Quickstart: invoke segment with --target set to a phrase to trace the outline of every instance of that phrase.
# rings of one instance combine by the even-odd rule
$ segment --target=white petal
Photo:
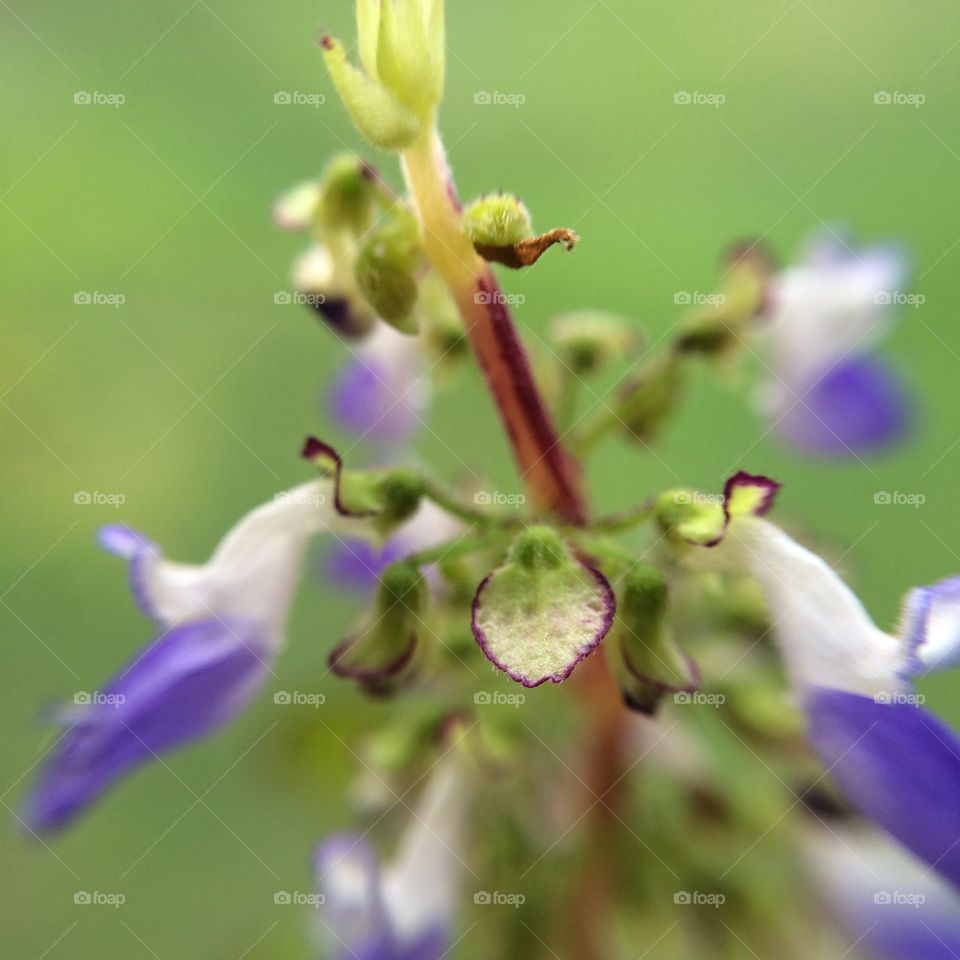
[[[296,261],[293,273],[293,282],[297,291],[306,294],[328,294],[333,284],[335,273],[335,263],[329,251],[324,247],[318,245],[312,247]]]
[[[158,556],[144,571],[144,584],[152,608],[163,622],[170,624],[211,616],[249,617],[267,625],[274,643],[280,643],[284,623],[308,542],[314,534],[328,530],[356,536],[367,534],[368,525],[361,521],[338,517],[334,508],[331,480],[324,479],[311,482],[280,494],[243,517],[219,544],[208,563],[199,566],[169,562]]]
[[[321,187],[317,181],[308,181],[300,183],[283,194],[274,204],[273,215],[275,223],[282,228],[294,232],[304,231],[313,224],[314,215],[321,196]]]
[[[383,895],[392,926],[402,943],[411,943],[432,930],[452,927],[460,884],[458,879],[465,868],[461,859],[467,795],[467,787],[459,756],[455,745],[436,767],[414,811],[395,858],[384,871]]]
[[[717,550],[735,558],[735,562],[746,567],[762,586],[772,620],[772,633],[785,661],[789,676],[798,693],[815,686],[837,689],[872,697],[905,689],[905,683],[901,676],[903,646],[898,640],[878,629],[852,591],[823,559],[806,549],[773,524],[757,518],[747,517],[732,523],[726,539]]]

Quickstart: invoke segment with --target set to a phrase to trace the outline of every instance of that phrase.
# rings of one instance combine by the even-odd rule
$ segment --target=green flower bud
[[[358,254],[355,270],[357,283],[364,296],[381,318],[403,333],[412,335],[419,332],[419,324],[414,312],[418,297],[417,271],[423,266],[423,254],[417,222],[413,216],[404,212],[394,222],[375,232],[368,238]]]
[[[663,423],[673,411],[686,385],[685,372],[680,359],[673,354],[669,354],[661,361],[627,385],[620,398],[620,418],[632,436],[646,443],[655,438]]]
[[[762,309],[766,298],[771,268],[770,262],[764,252],[758,248],[748,247],[733,252],[726,282],[720,292],[712,296],[710,302],[693,310],[684,320],[677,342],[678,349],[682,352],[717,356],[739,346],[748,334],[748,324]]]
[[[647,714],[653,714],[664,696],[670,693],[691,692],[700,685],[696,665],[673,644],[667,624],[668,592],[666,580],[656,568],[649,564],[637,563],[624,577],[618,603],[615,627],[614,668],[622,689],[625,703],[631,708]]]
[[[330,668],[339,676],[356,680],[366,692],[376,696],[388,696],[409,682],[415,672],[418,634],[426,608],[429,592],[425,581],[417,568],[404,562],[389,566],[381,578],[371,621],[365,629],[336,648],[330,656]]]
[[[356,237],[371,224],[378,194],[375,171],[357,156],[348,154],[335,157],[328,165],[321,181],[319,202],[316,213],[316,223],[322,235],[329,230],[344,230]]]
[[[616,315],[599,311],[578,311],[558,316],[551,322],[550,337],[562,361],[577,374],[586,375],[595,373],[611,361],[622,358],[638,348],[639,338],[629,321]]]
[[[512,247],[532,237],[533,233],[531,218],[527,208],[518,197],[508,194],[499,194],[478,199],[468,206],[463,213],[463,228],[474,245],[494,247]]]
[[[531,572],[542,570],[556,569],[565,563],[569,564],[571,560],[568,548],[558,533],[551,527],[539,525],[527,529],[514,540],[510,550],[510,561],[525,570]]]
[[[397,468],[384,474],[377,485],[377,495],[382,506],[374,520],[374,525],[382,535],[387,536],[406,521],[412,517],[419,507],[423,493],[423,481],[415,471]]]

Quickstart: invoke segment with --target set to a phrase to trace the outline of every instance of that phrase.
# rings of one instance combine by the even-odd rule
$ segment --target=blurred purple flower
[[[430,401],[430,387],[427,381],[421,347],[417,339],[400,333],[384,323],[378,323],[372,333],[355,349],[353,358],[338,374],[329,391],[328,400],[331,414],[343,428],[361,438],[383,444],[400,445],[409,440],[422,421]]]
[[[381,869],[375,853],[360,835],[336,834],[319,845],[313,858],[318,887],[323,896],[317,926],[338,960],[441,960],[450,950],[460,883],[462,840],[467,792],[463,771],[453,748],[438,764],[410,819],[394,859]]]
[[[854,250],[834,238],[814,242],[802,262],[781,272],[772,282],[762,338],[771,374],[758,393],[759,406],[783,438],[802,451],[825,456],[851,456],[893,445],[905,435],[912,424],[912,405],[908,392],[893,368],[871,356],[872,349],[889,330],[906,272],[903,254],[892,248],[876,247]]]

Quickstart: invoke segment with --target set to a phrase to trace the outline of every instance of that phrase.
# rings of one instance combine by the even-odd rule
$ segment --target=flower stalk
[[[503,295],[489,265],[479,256],[462,226],[461,209],[438,134],[432,124],[402,155],[405,178],[418,210],[426,256],[443,279],[460,312],[470,342],[484,374],[511,443],[515,460],[538,508],[579,526],[586,521],[586,508],[579,468],[567,453],[541,397],[526,354]]]

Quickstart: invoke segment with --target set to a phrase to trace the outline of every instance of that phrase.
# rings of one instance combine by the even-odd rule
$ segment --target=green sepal
[[[479,645],[490,661],[526,687],[536,687],[548,680],[558,684],[567,678],[579,662],[593,652],[610,628],[616,603],[613,592],[603,573],[577,559],[557,532],[542,525],[525,530],[513,543],[506,563],[487,576],[478,589],[473,604],[472,630]]]
[[[356,471],[345,468],[342,459],[335,448],[314,437],[307,437],[301,455],[316,465],[323,475],[334,477],[334,506],[341,516],[370,518],[376,530],[384,539],[411,517],[418,507],[424,491],[423,481],[416,472],[400,468],[387,471]]]
[[[664,534],[670,539],[696,545],[710,545],[722,538],[726,523],[722,497],[713,497],[691,489],[676,488],[665,491],[657,497],[655,511],[657,520]]]

